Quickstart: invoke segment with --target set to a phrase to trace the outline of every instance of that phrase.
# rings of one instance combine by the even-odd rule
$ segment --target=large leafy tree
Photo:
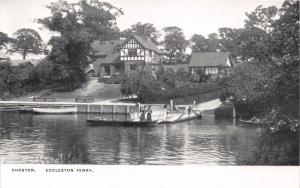
[[[74,84],[74,86],[85,80],[84,70],[88,65],[92,57],[93,51],[90,44],[95,40],[105,41],[115,39],[119,37],[119,30],[116,24],[116,18],[123,14],[122,10],[108,3],[95,0],[82,0],[77,3],[69,3],[66,1],[59,0],[58,2],[50,3],[47,7],[51,12],[51,16],[38,20],[38,22],[48,29],[59,34],[58,36],[54,36],[50,39],[49,43],[52,47],[47,59],[52,65],[47,67],[51,69],[48,73],[57,75],[56,83],[63,85],[70,85]],[[58,71],[57,66],[60,70]]]
[[[190,39],[190,45],[192,49],[192,52],[198,53],[199,52],[203,52],[207,51],[208,47],[208,42],[206,38],[202,35],[198,34],[194,34]]]
[[[124,30],[122,33],[123,36],[126,37],[130,36],[132,34],[136,34],[138,35],[147,37],[151,39],[154,43],[158,44],[158,40],[160,36],[160,33],[155,26],[151,23],[144,23],[138,22],[138,23],[131,25],[131,28]]]
[[[165,35],[164,39],[162,43],[164,47],[164,51],[170,62],[171,62],[174,60],[176,61],[181,60],[184,53],[188,44],[188,42],[185,38],[185,37],[181,28],[174,26],[170,26],[172,27],[167,27],[163,28]]]
[[[22,55],[23,59],[25,60],[27,55],[29,54],[33,54],[37,55],[43,53],[44,51],[44,45],[42,40],[38,32],[32,29],[28,28],[23,28],[18,30],[14,33],[14,37],[11,48],[10,47],[10,52],[14,53],[18,53]]]
[[[214,33],[212,33],[208,35],[208,38],[205,38],[204,36],[197,34],[195,34],[191,37],[190,41],[190,45],[192,49],[193,52],[217,52],[221,50],[221,45],[219,37],[218,39],[218,34]]]
[[[299,63],[299,9],[299,1],[286,0],[279,10],[277,15],[270,16],[270,12],[276,12],[274,7],[265,8],[259,7],[249,14],[252,17],[246,21],[246,28],[238,29],[232,29],[226,28],[220,29],[220,34],[223,47],[229,50],[248,62],[240,65],[235,68],[234,73],[227,86],[235,97],[235,104],[245,104],[249,107],[253,107],[253,109],[260,109],[266,112],[275,109],[284,117],[279,124],[293,125],[292,118],[299,118],[299,75],[298,71]]]
[[[11,38],[9,38],[7,34],[2,32],[0,32],[0,50],[3,49],[7,49],[7,45],[11,42]]]
[[[263,30],[267,32],[270,32],[273,28],[273,26],[272,26],[275,22],[278,11],[277,7],[273,6],[272,6],[265,8],[261,5],[259,5],[255,10],[250,13],[246,13],[247,18],[245,21],[245,28],[251,28],[255,27]]]

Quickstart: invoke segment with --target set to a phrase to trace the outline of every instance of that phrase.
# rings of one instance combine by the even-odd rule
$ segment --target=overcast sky
[[[269,6],[273,5],[280,7],[283,1],[284,0],[105,0],[108,2],[117,7],[122,8],[125,14],[118,18],[117,22],[120,29],[122,30],[128,28],[133,24],[139,22],[146,23],[144,22],[152,23],[159,29],[169,26],[177,26],[182,28],[187,39],[188,39],[195,33],[201,34],[205,36],[210,33],[217,32],[220,27],[240,28],[244,26],[245,12],[251,12],[259,5]],[[52,34],[35,22],[36,18],[42,18],[51,14],[45,6],[54,0],[0,0],[0,31],[7,33],[10,37],[17,29],[24,28],[32,28],[38,31],[46,43]],[[77,2],[77,0],[68,0],[68,2]]]

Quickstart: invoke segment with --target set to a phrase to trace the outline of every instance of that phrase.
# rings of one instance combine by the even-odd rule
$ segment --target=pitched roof
[[[149,39],[151,38],[140,36],[135,34],[131,36],[134,37],[144,48],[155,51],[156,52],[162,54],[162,51],[158,49],[158,48],[155,43],[154,43]],[[128,40],[125,41],[125,43],[132,38],[130,37],[129,36]]]
[[[189,67],[194,67],[211,66],[228,66],[227,61],[229,58],[229,53],[227,52],[208,52],[204,53],[193,53],[191,59],[189,63]]]
[[[110,63],[113,63],[118,59],[120,55],[120,51],[117,48],[117,46],[122,44],[125,41],[123,40],[114,40],[110,41],[106,41],[101,43],[100,41],[95,41],[92,43],[92,47],[95,52],[95,55],[97,59],[93,62],[94,69],[97,74],[98,70],[99,72],[100,64]]]
[[[98,56],[104,55],[108,55],[114,52],[116,52],[118,51],[114,49],[118,46],[116,45],[120,45],[122,44],[124,40],[112,40],[110,41],[106,41],[102,42],[98,41],[94,41],[91,45],[92,49],[95,51],[95,55]]]
[[[8,59],[9,58],[6,54],[1,51],[0,52],[0,59]]]

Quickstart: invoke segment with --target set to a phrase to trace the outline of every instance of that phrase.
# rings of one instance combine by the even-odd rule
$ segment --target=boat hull
[[[198,114],[200,115],[190,115],[190,116],[187,114],[186,114],[180,118],[177,118],[181,116],[180,115],[176,115],[168,117],[166,120],[162,120],[158,123],[163,124],[169,124],[182,122],[187,121],[198,119],[201,119],[202,117],[202,115]]]
[[[75,108],[56,108],[58,109],[54,108],[32,108],[32,112],[34,113],[43,114],[69,114],[76,113],[77,111],[77,109]]]
[[[103,125],[114,125],[123,126],[152,126],[157,124],[157,121],[141,121],[123,120],[116,120],[98,119],[87,119],[87,121],[89,124],[90,125],[98,126]]]
[[[239,123],[239,125],[246,126],[262,126],[267,125],[270,123],[264,122],[255,122],[247,120],[241,120],[240,118]]]

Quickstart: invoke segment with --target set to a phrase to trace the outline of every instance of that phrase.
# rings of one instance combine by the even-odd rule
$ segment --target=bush
[[[22,71],[11,66],[10,63],[0,63],[0,76],[1,74],[0,81],[0,96],[17,96],[22,95],[25,91],[24,87],[23,89],[22,75]]]
[[[215,118],[219,119],[224,118],[232,118],[233,116],[233,105],[226,104],[222,104],[222,105],[214,110]]]

